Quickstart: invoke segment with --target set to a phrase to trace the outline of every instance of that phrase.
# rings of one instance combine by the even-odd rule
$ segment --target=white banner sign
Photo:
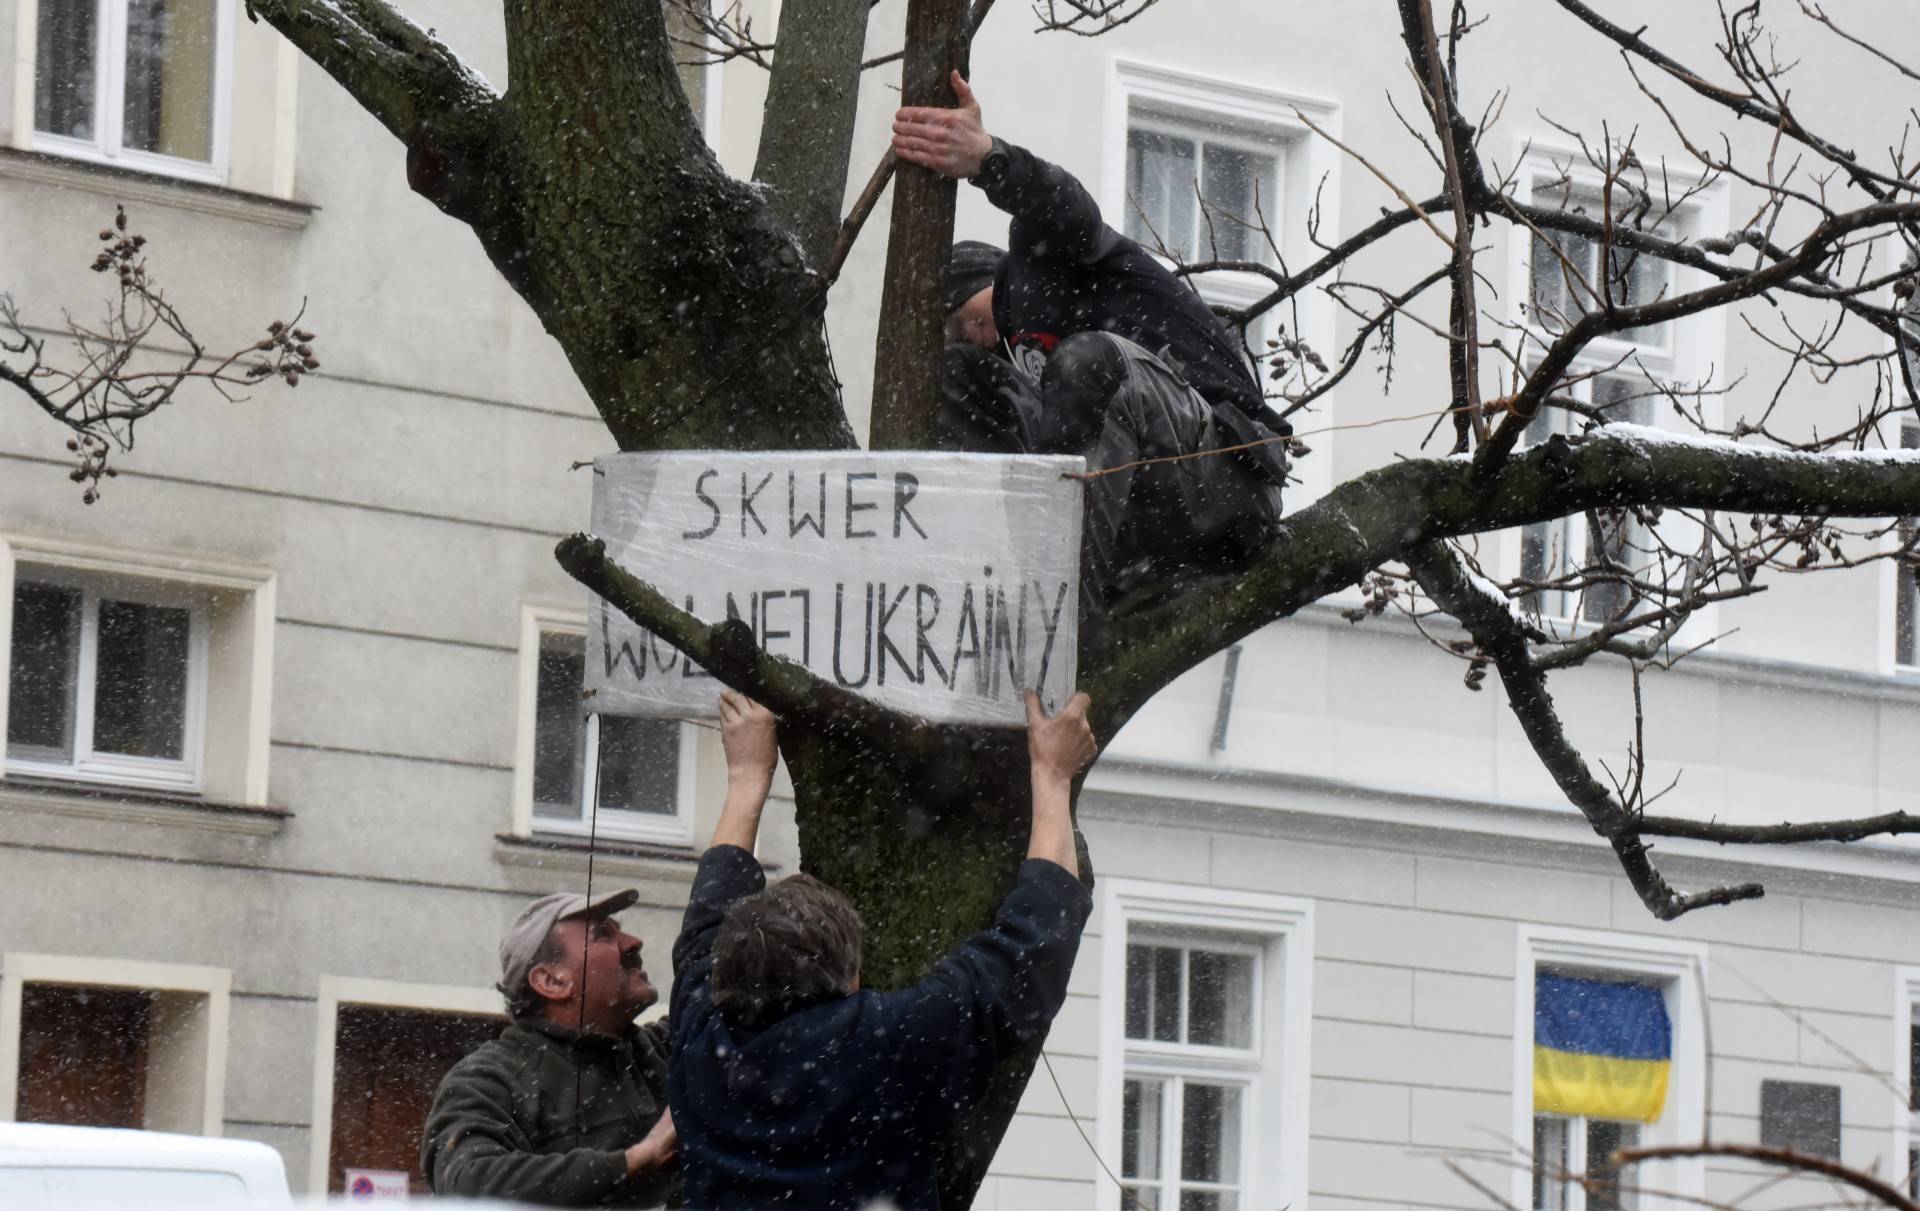
[[[614,561],[708,624],[734,617],[746,621],[763,650],[795,660],[826,681],[929,720],[1017,726],[1024,722],[1023,690],[1035,687],[1051,710],[1069,697],[1075,682],[1082,484],[1065,474],[1084,469],[1081,458],[962,454],[829,452],[783,453],[692,452],[612,455],[596,461],[591,525]],[[661,717],[713,716],[720,686],[709,674],[596,597],[590,611],[585,682],[593,711]]]

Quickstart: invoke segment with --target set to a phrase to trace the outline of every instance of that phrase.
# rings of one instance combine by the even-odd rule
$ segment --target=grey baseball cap
[[[511,997],[523,987],[541,949],[555,924],[574,917],[608,916],[623,911],[638,901],[639,891],[626,887],[591,898],[580,893],[554,893],[533,901],[519,913],[501,940],[499,951],[501,966],[501,990]]]

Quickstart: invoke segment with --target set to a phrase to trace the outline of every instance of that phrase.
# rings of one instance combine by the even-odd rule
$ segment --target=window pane
[[[1544,234],[1533,236],[1531,251],[1531,294],[1536,322],[1549,331],[1559,331],[1579,315],[1580,309],[1575,303],[1581,296],[1582,287],[1569,273],[1567,262],[1571,262],[1574,269],[1584,273],[1586,242],[1575,237]]]
[[[126,1128],[145,1127],[150,1045],[153,1031],[153,996],[144,990],[30,983],[22,989],[17,1117],[18,1121]]]
[[[679,726],[678,721],[603,715],[599,716],[599,763],[598,804],[601,808],[669,815],[677,812]]]
[[[211,160],[216,8],[216,0],[128,0],[128,16],[122,144],[126,148],[204,162]]]
[[[96,49],[98,33],[97,0],[41,0],[38,8],[34,122],[36,130],[86,141],[95,138]]]
[[[14,592],[7,738],[9,756],[70,761],[73,755],[74,696],[76,691],[82,595],[78,590],[19,581]]]
[[[1610,1159],[1613,1152],[1621,1148],[1638,1146],[1641,1129],[1638,1124],[1601,1120],[1588,1120],[1587,1125],[1587,1211],[1631,1211],[1637,1204],[1637,1197],[1632,1190],[1623,1188],[1620,1171],[1612,1166]]]
[[[1196,151],[1193,141],[1152,131],[1130,130],[1128,137],[1128,206],[1125,229],[1127,236],[1153,249],[1158,238],[1177,259],[1192,260],[1196,217],[1195,181]]]
[[[1556,1116],[1536,1115],[1533,1121],[1532,1207],[1537,1211],[1564,1211],[1567,1201],[1567,1186],[1562,1176],[1567,1172],[1569,1139],[1568,1120]]]
[[[1128,1077],[1123,1087],[1121,1177],[1153,1181],[1160,1179],[1166,1088],[1166,1081]]]
[[[1241,1048],[1252,1047],[1253,959],[1251,955],[1223,953],[1195,949],[1189,952],[1188,1017],[1187,1042],[1195,1044]]]
[[[1239,1185],[1242,1180],[1240,1154],[1242,1088],[1189,1081],[1184,1084],[1182,1101],[1181,1146],[1181,1181]]]
[[[538,659],[534,753],[534,815],[577,820],[583,816],[582,779],[585,743],[585,717],[581,708],[584,667],[584,641],[576,636],[543,635]]]
[[[1237,1206],[1237,1194],[1231,1191],[1203,1190],[1189,1190],[1182,1190],[1180,1197],[1180,1211],[1233,1211]]]
[[[1180,1042],[1180,1003],[1181,949],[1130,943],[1127,958],[1126,1037],[1168,1042]]]
[[[1264,260],[1268,251],[1266,241],[1257,228],[1264,217],[1270,220],[1274,212],[1274,187],[1277,160],[1272,156],[1208,143],[1204,149],[1201,194],[1209,206],[1214,255],[1221,259]],[[1208,249],[1201,247],[1200,256],[1209,256]]]
[[[93,751],[97,752],[180,761],[184,753],[191,612],[187,609],[105,599],[99,606],[99,634],[96,660]]]

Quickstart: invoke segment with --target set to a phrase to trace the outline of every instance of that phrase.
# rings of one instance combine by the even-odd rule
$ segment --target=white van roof
[[[0,1122],[0,1169],[177,1169],[231,1173],[242,1181],[250,1195],[286,1202],[288,1189],[283,1159],[275,1149],[261,1142],[126,1129]]]

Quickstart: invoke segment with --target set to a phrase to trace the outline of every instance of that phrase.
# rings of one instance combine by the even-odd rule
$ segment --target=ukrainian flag
[[[1594,980],[1540,972],[1536,974],[1534,1076],[1535,1113],[1551,1113],[1653,1123],[1661,1116],[1669,1080],[1672,1030],[1661,990],[1648,984]]]

